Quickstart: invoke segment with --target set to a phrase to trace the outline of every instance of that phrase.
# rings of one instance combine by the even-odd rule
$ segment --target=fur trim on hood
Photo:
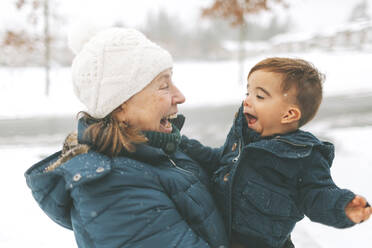
[[[64,142],[62,151],[61,155],[58,159],[57,161],[45,168],[44,172],[48,172],[52,171],[65,162],[78,155],[83,154],[88,152],[90,148],[88,145],[84,144],[79,144],[78,141],[77,137],[77,133],[73,132],[75,133],[70,133],[66,138]]]

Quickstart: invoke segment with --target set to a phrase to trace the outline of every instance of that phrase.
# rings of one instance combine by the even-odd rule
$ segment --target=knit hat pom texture
[[[96,34],[103,28],[97,27],[99,26],[88,25],[86,23],[77,25],[70,29],[68,36],[68,45],[75,55],[79,53],[82,49],[85,44]]]

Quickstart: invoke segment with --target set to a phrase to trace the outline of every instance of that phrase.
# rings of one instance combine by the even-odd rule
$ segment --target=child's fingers
[[[372,207],[369,207],[365,209],[368,211],[368,218],[371,214],[372,216]]]
[[[372,209],[364,197],[358,195],[354,197],[354,199],[349,202],[346,207],[345,210],[347,217],[355,223],[361,223],[369,218],[372,213]]]
[[[360,222],[361,223],[369,219],[372,213],[372,209],[371,207],[367,207],[362,210],[362,214]]]
[[[352,206],[355,207],[359,206],[364,207],[367,205],[367,202],[365,198],[361,196],[357,195],[358,196],[355,196],[351,203],[352,203]]]
[[[367,217],[363,220],[368,220],[370,218],[372,211],[370,210],[368,214],[367,213]]]
[[[368,219],[371,214],[371,208],[364,208],[363,211],[364,209],[363,213],[365,218]]]

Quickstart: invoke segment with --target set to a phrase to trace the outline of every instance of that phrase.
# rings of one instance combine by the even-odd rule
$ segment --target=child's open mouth
[[[162,129],[164,129],[165,132],[170,133],[172,132],[172,126],[169,120],[176,118],[177,118],[177,114],[173,114],[166,116],[162,118],[160,122]]]
[[[248,113],[244,113],[245,116],[248,124],[248,126],[254,125],[256,123],[257,119],[258,118]]]

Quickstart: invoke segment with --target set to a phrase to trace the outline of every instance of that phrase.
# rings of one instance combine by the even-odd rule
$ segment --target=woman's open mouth
[[[177,118],[177,113],[176,113],[174,114],[173,114],[166,116],[161,119],[160,124],[163,131],[164,129],[164,132],[171,133],[172,131],[172,126],[170,120],[176,118]]]

